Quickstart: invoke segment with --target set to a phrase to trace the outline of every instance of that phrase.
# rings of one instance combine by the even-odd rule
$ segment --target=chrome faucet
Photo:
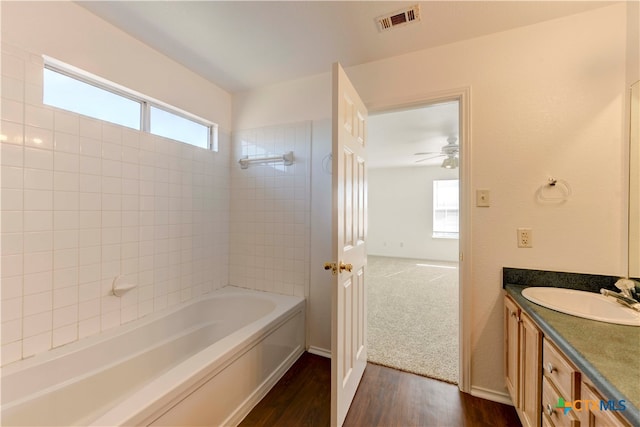
[[[640,312],[640,303],[635,288],[635,281],[628,279],[620,279],[614,284],[620,291],[619,293],[602,288],[600,291],[601,295],[615,297],[617,302],[627,307]]]

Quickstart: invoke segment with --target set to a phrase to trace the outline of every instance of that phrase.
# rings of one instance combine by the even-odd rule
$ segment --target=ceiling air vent
[[[387,31],[393,28],[406,25],[411,23],[420,21],[420,13],[419,4],[414,5],[404,9],[398,10],[389,14],[383,15],[376,18],[377,25],[380,32]]]

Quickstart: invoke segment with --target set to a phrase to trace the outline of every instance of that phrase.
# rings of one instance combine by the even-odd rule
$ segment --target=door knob
[[[327,270],[331,270],[332,274],[335,275],[345,270],[349,272],[351,272],[353,267],[352,264],[346,264],[341,261],[339,264],[330,262],[326,262],[324,265],[324,269]]]
[[[336,263],[330,262],[326,262],[324,265],[324,269],[327,270],[331,270],[332,274],[332,275],[336,275],[338,272],[338,268]]]
[[[352,264],[344,264],[341,260],[339,267],[341,273],[344,270],[351,272],[353,267],[352,268]]]

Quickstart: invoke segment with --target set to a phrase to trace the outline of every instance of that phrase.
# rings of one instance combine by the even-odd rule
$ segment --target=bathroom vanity
[[[616,277],[587,275],[504,268],[503,273],[504,303],[505,377],[508,391],[524,427],[560,427],[640,426],[640,367],[637,363],[637,355],[640,348],[640,327],[613,324],[580,318],[542,307],[527,300],[521,293],[530,285],[541,286],[575,287],[612,289]]]

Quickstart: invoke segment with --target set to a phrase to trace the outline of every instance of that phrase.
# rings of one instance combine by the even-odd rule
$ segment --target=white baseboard
[[[309,353],[328,358],[330,359],[331,357],[331,351],[326,349],[310,346],[307,350]]]
[[[508,405],[513,406],[513,403],[508,393],[500,393],[493,390],[482,388],[483,387],[472,386],[470,395],[477,397],[496,402]]]

